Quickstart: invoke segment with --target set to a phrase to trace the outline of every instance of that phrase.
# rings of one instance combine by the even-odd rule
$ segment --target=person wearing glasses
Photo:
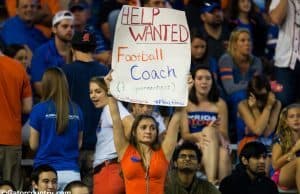
[[[216,187],[208,181],[197,178],[196,174],[201,165],[202,154],[198,147],[194,144],[186,141],[182,145],[178,146],[173,155],[174,170],[170,171],[170,172],[166,180],[165,187],[165,194],[206,194],[218,194],[220,193]]]

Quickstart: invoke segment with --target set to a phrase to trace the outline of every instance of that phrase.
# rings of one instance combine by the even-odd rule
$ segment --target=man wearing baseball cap
[[[96,40],[96,48],[93,55],[96,60],[105,65],[110,66],[111,64],[111,50],[108,49],[103,37],[101,33],[95,26],[96,25],[92,25],[91,18],[91,12],[89,3],[85,0],[71,0],[69,3],[69,10],[73,13],[74,17],[74,27],[75,31],[80,32],[87,31],[91,33],[95,36]]]
[[[200,32],[203,34],[207,41],[207,52],[208,57],[214,57],[217,61],[220,57],[226,50],[227,41],[228,41],[230,33],[226,24],[224,23],[223,12],[219,4],[214,2],[204,2],[199,11],[200,11],[200,17],[203,23],[202,27],[200,28]]]
[[[70,11],[64,10],[56,13],[52,21],[52,32],[54,36],[51,40],[40,46],[34,53],[31,64],[31,73],[33,84],[36,92],[40,97],[41,93],[41,79],[45,70],[50,67],[60,67],[64,64],[70,62],[72,58],[71,53],[71,41],[74,33],[73,24],[74,19],[73,15]]]

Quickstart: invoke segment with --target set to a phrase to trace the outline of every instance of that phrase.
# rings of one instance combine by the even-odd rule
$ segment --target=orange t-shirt
[[[21,145],[22,142],[21,137],[21,128],[22,100],[25,98],[32,96],[32,92],[29,79],[26,72],[24,68],[20,63],[13,59],[6,56],[0,56],[0,126],[0,144],[5,145]]]
[[[148,179],[146,173],[146,172],[142,165],[142,161],[140,155],[136,149],[131,145],[129,145],[126,150],[124,155],[121,161],[121,165],[125,181],[126,194],[135,194],[139,193],[143,194],[164,194],[164,187],[165,179],[167,174],[169,163],[165,157],[164,153],[163,153],[162,149],[157,150],[152,152],[152,154],[150,162],[150,166],[148,172]],[[147,181],[148,183],[148,190],[149,192],[147,193]]]

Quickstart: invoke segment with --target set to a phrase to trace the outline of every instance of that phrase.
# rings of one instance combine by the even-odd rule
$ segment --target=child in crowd
[[[299,155],[300,147],[300,103],[296,103],[287,106],[282,110],[280,115],[276,133],[277,138],[273,146],[272,153],[272,165],[275,171],[272,178],[276,184],[282,188],[288,189],[295,188],[300,192],[300,159]]]

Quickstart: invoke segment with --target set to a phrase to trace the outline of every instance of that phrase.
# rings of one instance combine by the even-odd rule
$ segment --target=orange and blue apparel
[[[150,165],[148,169],[144,169],[142,163],[142,159],[139,153],[136,148],[131,145],[129,145],[126,150],[124,155],[121,161],[121,165],[124,177],[125,182],[126,194],[134,194],[138,193],[153,194],[164,194],[164,185],[169,165],[169,163],[164,154],[162,149],[157,150],[153,150],[150,162]]]

